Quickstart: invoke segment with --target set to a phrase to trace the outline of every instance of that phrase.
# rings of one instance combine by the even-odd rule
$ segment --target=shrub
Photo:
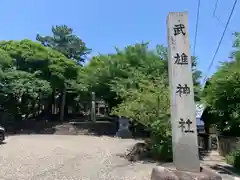
[[[112,113],[119,116],[123,116],[129,118],[133,123],[135,122],[144,126],[151,134],[150,141],[148,144],[152,155],[157,159],[161,161],[172,160],[171,141],[171,130],[169,118],[170,118],[170,114],[169,110],[170,108],[169,93],[168,85],[164,76],[155,77],[138,72],[133,77],[137,79],[137,85],[135,86],[126,85],[124,81],[119,81],[115,84],[116,86],[112,87],[115,91],[119,91],[118,95],[121,97],[122,101],[119,105],[113,108]]]
[[[236,150],[230,153],[226,156],[227,163],[235,167],[235,168],[239,168],[240,170],[240,150]]]
[[[172,153],[172,146],[171,137],[170,124],[165,124],[165,130],[162,129],[160,123],[162,122],[160,121],[156,121],[152,124],[151,125],[151,151],[153,158],[158,160],[165,161],[171,161],[173,160]],[[167,121],[166,119],[165,121]]]

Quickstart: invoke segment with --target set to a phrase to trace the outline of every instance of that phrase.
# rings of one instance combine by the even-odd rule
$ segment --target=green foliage
[[[226,156],[227,163],[238,169],[240,169],[240,150],[236,150],[230,153]]]
[[[87,86],[89,92],[94,91],[98,97],[103,97],[108,102],[109,102],[112,109],[111,114],[119,116],[124,116],[130,118],[135,123],[144,125],[146,129],[151,132],[151,141],[153,154],[161,155],[161,161],[165,156],[167,160],[172,158],[171,147],[169,141],[171,138],[171,132],[169,118],[170,118],[169,109],[169,97],[168,74],[167,48],[159,44],[154,50],[149,50],[148,43],[139,43],[137,44],[128,46],[121,50],[116,48],[116,53],[107,55],[101,55],[93,57],[90,61],[84,68],[84,72],[82,78]],[[196,58],[193,58],[193,72],[194,84],[196,88],[196,92],[200,92],[200,85],[199,80],[201,73],[196,68]],[[196,99],[199,99],[199,94],[197,94]]]
[[[147,43],[140,43],[128,46],[123,49],[116,49],[116,53],[105,55],[100,55],[93,57],[84,67],[80,64],[90,51],[85,44],[80,38],[73,34],[73,30],[65,25],[52,27],[52,36],[43,36],[37,35],[37,39],[40,43],[31,41],[26,39],[19,41],[0,41],[0,78],[2,85],[0,96],[0,106],[10,114],[17,120],[24,120],[37,115],[44,110],[49,111],[54,105],[64,111],[64,102],[60,108],[59,104],[63,99],[57,98],[66,94],[66,101],[68,105],[77,104],[81,101],[88,99],[90,94],[94,91],[97,97],[101,97],[109,103],[112,114],[127,117],[137,124],[143,124],[151,133],[151,142],[153,154],[160,155],[162,159],[171,159],[172,156],[170,142],[171,137],[169,103],[168,70],[168,61],[167,48],[159,44],[154,50],[150,50]],[[196,68],[196,58],[192,57],[192,67],[194,83],[196,94],[196,99],[199,99],[200,84],[199,81],[201,74]]]
[[[154,159],[164,162],[172,162],[173,160],[173,155],[171,142],[171,138],[169,138],[165,141],[164,141],[159,137],[161,136],[157,136],[154,134],[153,133],[152,137],[151,152]],[[161,143],[158,142],[160,141]]]
[[[117,94],[123,100],[121,104],[114,108],[113,113],[121,116],[125,116],[135,120],[144,125],[148,127],[154,126],[154,123],[159,120],[163,121],[161,124],[165,130],[169,116],[169,104],[168,87],[166,83],[163,78],[159,77],[154,77],[146,75],[140,73],[135,71],[134,76],[134,81],[132,82],[127,79],[122,79],[116,80],[114,84],[112,84],[112,88]]]
[[[113,108],[112,113],[119,116],[124,116],[130,118],[133,122],[141,124],[145,126],[145,128],[151,132],[151,142],[150,142],[153,155],[158,159],[163,160],[172,160],[172,153],[170,144],[171,136],[169,106],[169,91],[168,86],[166,81],[166,77],[162,76],[156,77],[139,72],[133,71],[133,81],[126,79],[120,79],[116,80],[112,87],[115,92],[117,92],[117,95],[121,97],[122,101],[120,104]]]
[[[240,113],[239,109],[240,105],[239,101],[240,99],[239,92],[240,94],[240,83],[239,79],[240,75],[239,67],[240,67],[238,62],[230,62],[232,63],[227,63],[223,64],[221,68],[219,69],[217,73],[214,74],[209,82],[211,85],[204,89],[204,99],[206,103],[210,108],[211,106],[211,112],[215,114],[219,117],[219,120],[216,122],[222,130],[228,130],[233,127],[236,126],[240,125],[239,117]]]
[[[129,79],[131,81],[133,77],[132,73],[136,70],[147,73],[152,74],[157,73],[161,71],[166,71],[164,68],[164,63],[155,52],[148,50],[148,44],[143,43],[141,44],[137,44],[132,46],[128,46],[122,50],[116,49],[116,54],[104,55],[100,55],[94,58],[84,67],[86,75],[85,81],[89,88],[89,91],[95,91],[97,96],[103,98],[110,103],[110,107],[116,106],[121,100],[119,96],[117,96],[116,92],[112,90],[111,84],[119,78]]]
[[[116,49],[117,53],[107,56],[103,56],[95,57],[89,64],[88,69],[97,69],[96,74],[94,74],[95,81],[93,86],[92,86],[97,94],[101,93],[102,96],[106,98],[115,98],[115,103],[113,102],[112,114],[120,116],[124,116],[130,118],[135,123],[143,124],[152,134],[152,148],[155,154],[162,153],[162,151],[160,152],[163,146],[168,147],[165,142],[170,138],[169,113],[168,87],[166,65],[165,60],[159,58],[158,54],[153,51],[148,50],[148,44],[143,43],[127,47],[123,50]],[[110,97],[104,95],[110,92]],[[162,147],[157,149],[156,147]]]
[[[111,107],[115,106],[122,101],[121,99],[111,87],[112,83],[119,78],[125,79],[129,79],[129,81],[134,81],[134,76],[133,72],[142,72],[146,74],[159,77],[158,76],[162,74],[167,74],[168,63],[167,62],[167,48],[159,44],[154,50],[148,50],[148,43],[138,43],[140,44],[131,45],[126,47],[122,50],[116,48],[116,53],[107,55],[101,55],[93,57],[89,62],[84,68],[83,78],[90,91],[95,91],[97,96],[102,97],[109,102]],[[196,100],[199,100],[200,85],[199,78],[201,77],[201,73],[196,68],[196,58],[193,58],[193,74],[196,96]],[[166,75],[166,80],[168,79]]]
[[[42,36],[38,34],[37,35],[36,39],[44,45],[44,46],[49,47],[56,50],[64,55],[69,59],[75,60],[76,62],[80,63],[84,62],[85,58],[86,55],[90,53],[90,49],[87,48],[85,44],[80,38],[73,34],[73,29],[70,28],[65,25],[61,25],[59,26],[53,26],[52,29],[52,36]]]
[[[63,120],[66,109],[67,109],[65,105],[66,99],[71,99],[71,101],[79,100],[80,94],[88,94],[82,92],[82,89],[85,89],[86,85],[78,80],[78,79],[82,77],[78,74],[81,72],[79,66],[81,66],[85,59],[86,55],[90,53],[90,49],[87,48],[85,44],[80,38],[73,34],[73,30],[65,25],[58,26],[52,27],[52,36],[41,36],[38,34],[36,38],[40,43],[46,47],[49,47],[61,53],[66,58],[56,58],[55,61],[59,64],[54,64],[50,65],[51,71],[55,78],[52,82],[54,82],[58,84],[62,84],[61,90],[58,89],[62,100],[61,111],[61,115],[60,119]],[[60,66],[67,68],[60,72],[58,71]],[[72,78],[65,78],[68,77],[74,77],[74,81]],[[55,90],[52,94],[56,94]],[[78,66],[75,66],[77,62]],[[80,84],[84,86],[82,88]],[[68,93],[71,92],[71,94]]]
[[[13,63],[13,60],[12,59],[7,52],[2,49],[0,49],[0,68],[2,69],[6,69],[11,67]]]
[[[17,70],[20,70],[35,74],[36,76],[50,81],[54,87],[59,87],[63,86],[63,83],[68,79],[76,79],[78,72],[79,68],[76,63],[67,58],[61,53],[50,48],[45,47],[40,44],[26,39],[21,41],[4,41],[0,42],[0,48],[9,54],[10,57],[14,60],[12,65],[14,65]]]
[[[1,108],[7,110],[17,120],[26,119],[34,116],[38,114],[42,111],[42,107],[48,107],[52,100],[51,98],[53,90],[56,92],[67,86],[76,89],[77,79],[79,76],[80,66],[75,62],[70,59],[66,58],[66,56],[59,52],[49,47],[45,47],[38,43],[26,39],[21,41],[0,41],[0,78],[3,87],[0,94],[1,98],[0,102]]]
[[[236,135],[236,136],[240,135],[238,130],[240,126],[240,67],[240,51],[236,50],[234,53],[234,59],[229,62],[222,63],[217,72],[209,79],[208,84],[204,89],[203,94],[203,100],[208,108],[209,112],[206,121],[211,115],[211,123],[216,124],[221,132],[227,134]],[[236,37],[237,42],[239,37]],[[236,41],[236,45],[238,44]]]
[[[10,113],[14,116],[19,118],[20,119],[24,118],[22,119],[28,118],[28,115],[33,115],[39,110],[39,106],[38,102],[48,98],[51,93],[52,90],[49,82],[45,80],[37,79],[39,78],[34,77],[34,75],[30,73],[18,70],[10,69],[8,69],[1,78],[1,82],[4,82],[4,86],[2,89],[2,93],[4,93],[5,98],[4,96],[1,100],[1,106],[9,110]]]

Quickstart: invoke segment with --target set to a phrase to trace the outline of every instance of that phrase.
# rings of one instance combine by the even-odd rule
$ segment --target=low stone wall
[[[104,135],[113,136],[117,132],[117,128],[116,123],[107,121],[94,122],[88,121],[90,122],[72,122],[60,124],[53,127],[54,131],[53,134],[62,135],[99,135],[97,136]]]
[[[71,123],[78,132],[76,133],[79,134],[85,134],[102,135],[107,135],[114,136],[116,133],[118,129],[117,124],[116,122],[102,121],[99,121],[95,122],[91,122],[75,123]]]
[[[118,129],[116,121],[106,120],[102,120],[94,122],[90,121],[70,122],[65,122],[65,123],[57,121],[39,121],[31,120],[33,121],[28,121],[22,122],[18,128],[13,129],[7,128],[6,134],[52,134],[71,135],[84,134],[89,135],[87,134],[102,135],[115,135]]]
[[[222,136],[217,137],[219,138],[219,151],[220,155],[225,156],[229,153],[237,149],[240,149],[240,137],[232,137]]]
[[[198,143],[199,147],[205,150],[211,150],[215,149],[219,151],[220,155],[225,156],[229,153],[237,149],[240,149],[240,137],[236,137],[222,136],[215,136],[215,138],[218,138],[218,143],[219,143],[218,145],[216,140],[216,143],[214,140],[210,145],[209,140],[211,138],[210,135],[202,134],[198,134]]]

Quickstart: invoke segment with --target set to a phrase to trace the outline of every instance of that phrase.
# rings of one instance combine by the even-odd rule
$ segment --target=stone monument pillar
[[[169,80],[171,111],[172,139],[173,157],[175,168],[171,169],[161,167],[153,168],[151,180],[163,180],[167,179],[178,180],[201,180],[207,180],[220,179],[222,178],[211,171],[203,170],[200,166],[198,146],[197,138],[196,117],[192,73],[192,64],[189,44],[188,21],[188,12],[175,12],[173,13],[169,13],[167,20],[168,44],[168,64]]]
[[[196,123],[196,117],[194,97],[193,81],[192,76],[192,67],[190,50],[189,45],[188,22],[188,18],[187,13],[170,13],[168,17],[168,50],[169,54],[168,59],[168,67],[170,87],[171,111],[172,135],[173,151],[173,155],[174,163],[177,169],[183,171],[200,172],[200,164],[198,152],[197,134]]]

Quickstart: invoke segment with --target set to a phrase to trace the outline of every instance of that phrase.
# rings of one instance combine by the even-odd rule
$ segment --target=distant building
[[[204,133],[205,129],[204,131],[204,123],[201,118],[202,115],[204,110],[204,105],[197,103],[196,104],[196,121],[197,129],[198,133]]]

